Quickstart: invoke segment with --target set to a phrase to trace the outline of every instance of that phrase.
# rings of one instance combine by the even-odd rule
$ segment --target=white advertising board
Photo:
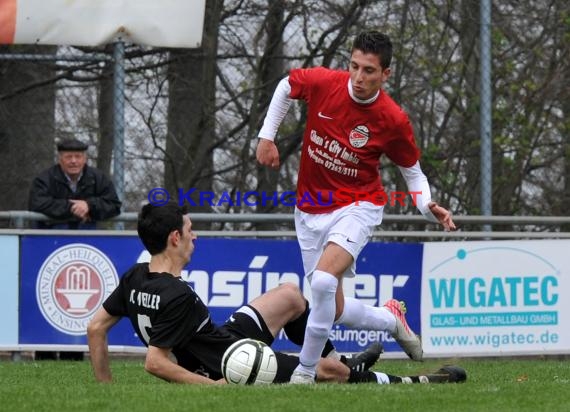
[[[479,241],[428,243],[424,245],[422,289],[422,338],[424,350],[427,356],[487,356],[562,353],[570,353],[570,240],[542,240],[538,241]]]
[[[115,42],[119,39],[126,42],[151,46],[195,48],[201,46],[205,7],[205,0],[96,0],[0,0],[0,44],[38,44],[94,46]]]

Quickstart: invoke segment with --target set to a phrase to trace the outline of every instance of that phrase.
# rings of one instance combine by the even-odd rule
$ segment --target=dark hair
[[[371,53],[375,54],[379,57],[381,66],[384,69],[390,67],[392,56],[392,51],[393,49],[391,41],[388,35],[382,33],[377,31],[368,31],[366,32],[362,32],[355,38],[352,49],[352,53],[356,49],[361,51],[364,53]]]
[[[142,209],[138,216],[137,231],[142,243],[152,256],[162,252],[166,249],[168,237],[170,233],[177,230],[182,233],[184,223],[183,218],[187,211],[185,206],[180,206],[175,202],[170,202],[162,206],[156,206],[152,204],[146,204]]]

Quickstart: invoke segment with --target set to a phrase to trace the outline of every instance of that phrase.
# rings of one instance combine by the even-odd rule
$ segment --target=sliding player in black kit
[[[107,333],[122,317],[128,316],[138,335],[148,348],[145,363],[145,371],[170,382],[189,383],[223,383],[220,367],[223,354],[232,343],[243,338],[258,339],[270,345],[281,328],[292,342],[302,345],[309,305],[295,284],[283,284],[267,292],[236,311],[224,325],[216,326],[211,319],[209,310],[192,288],[180,278],[181,271],[190,260],[196,238],[191,228],[191,222],[184,208],[172,203],[162,206],[145,205],[139,215],[137,230],[141,240],[151,255],[150,263],[135,264],[122,278],[119,285],[102,305],[88,326],[88,339],[92,365],[96,379],[105,382],[112,381],[107,344]],[[363,382],[391,383],[404,382],[455,382],[465,380],[465,372],[459,367],[445,367],[433,374],[424,376],[400,377],[367,370],[377,360],[382,350],[381,344],[377,344],[358,355],[342,361],[335,354],[334,348],[329,341],[317,370],[317,381],[358,383]],[[298,362],[298,357],[276,352],[278,367],[275,383],[287,383]]]

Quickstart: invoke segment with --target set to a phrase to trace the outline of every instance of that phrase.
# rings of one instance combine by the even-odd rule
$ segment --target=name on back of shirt
[[[158,310],[160,301],[160,295],[153,294],[139,291],[132,289],[130,293],[130,303],[135,304],[150,309]]]

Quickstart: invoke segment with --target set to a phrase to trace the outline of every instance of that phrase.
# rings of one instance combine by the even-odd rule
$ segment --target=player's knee
[[[297,312],[301,313],[305,312],[306,302],[300,289],[296,284],[287,282],[289,283],[284,283],[279,286],[282,298],[287,300],[290,304],[291,309],[292,307]]]
[[[338,284],[338,280],[332,275],[328,273],[319,271],[315,271],[313,274],[311,284],[311,291],[313,295],[333,294],[337,292],[336,291]]]

